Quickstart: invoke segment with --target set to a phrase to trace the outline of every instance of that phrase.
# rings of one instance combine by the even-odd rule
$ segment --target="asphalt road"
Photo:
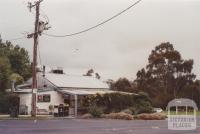
[[[134,120],[130,121],[120,120],[107,120],[101,119],[97,120],[73,119],[64,119],[62,120],[40,120],[36,121],[30,120],[0,120],[0,134],[199,134],[200,132],[200,124],[198,121],[198,125],[196,130],[190,131],[178,131],[168,130],[167,125],[167,121],[150,121]]]

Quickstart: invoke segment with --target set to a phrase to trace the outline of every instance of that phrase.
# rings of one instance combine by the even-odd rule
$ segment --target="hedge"
[[[122,93],[118,92],[113,92],[115,93],[98,94],[94,95],[90,95],[88,96],[83,99],[83,104],[84,106],[89,108],[92,105],[94,105],[102,109],[104,113],[119,112],[125,109],[130,109],[133,113],[134,114],[144,113],[148,113],[152,112],[152,104],[150,99],[147,95],[143,93],[135,94]]]

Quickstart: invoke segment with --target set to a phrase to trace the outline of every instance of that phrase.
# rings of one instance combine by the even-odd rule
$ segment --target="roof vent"
[[[57,74],[64,74],[63,68],[59,67],[55,68],[57,69],[52,69],[51,72]]]

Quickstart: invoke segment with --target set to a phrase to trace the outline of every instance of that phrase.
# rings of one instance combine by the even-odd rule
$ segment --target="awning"
[[[79,95],[93,95],[98,93],[99,94],[112,93],[116,91],[108,90],[86,90],[80,89],[82,90],[76,90],[64,89],[62,90],[58,90],[59,92],[64,94]]]

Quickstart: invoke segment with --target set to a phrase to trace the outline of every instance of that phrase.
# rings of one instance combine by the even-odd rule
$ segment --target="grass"
[[[187,113],[185,111],[178,111],[178,115],[184,115]],[[176,111],[170,111],[170,115],[176,115]],[[200,111],[197,111],[196,114],[198,116],[200,116]],[[192,112],[189,112],[186,114],[191,115],[195,114]],[[164,112],[167,116],[168,112],[169,111],[164,111],[163,114]]]

